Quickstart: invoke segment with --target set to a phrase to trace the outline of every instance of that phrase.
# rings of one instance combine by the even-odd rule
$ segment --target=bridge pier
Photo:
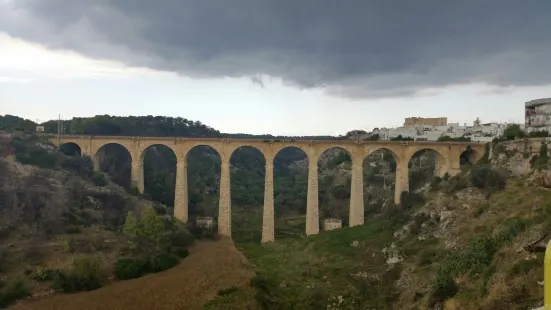
[[[137,186],[139,193],[144,193],[144,184],[143,167],[143,163],[140,162],[136,160],[132,160],[131,178],[132,184]]]
[[[308,181],[307,198],[306,223],[306,236],[317,234],[319,233],[319,220],[318,179],[318,164],[317,160],[309,159]]]
[[[273,172],[273,158],[266,157],[265,176],[264,203],[263,211],[262,234],[262,243],[275,241],[274,224],[275,226],[274,205],[274,194],[273,179],[274,181]]]
[[[400,204],[401,200],[401,196],[402,192],[407,191],[409,192],[409,174],[408,161],[402,160],[401,161],[397,161],[396,172],[395,195],[395,204]]]
[[[349,226],[352,227],[356,226],[363,225],[364,221],[364,200],[363,177],[363,158],[357,157],[353,157],[352,160],[351,188],[350,200],[349,221]]]
[[[174,216],[178,219],[185,223],[187,223],[189,219],[188,206],[189,201],[188,200],[187,167],[187,162],[183,161],[177,161],[176,174],[175,196],[174,207]]]
[[[220,235],[231,237],[231,200],[230,167],[229,158],[222,158],[221,170],[220,189],[219,207],[218,222],[218,230]]]

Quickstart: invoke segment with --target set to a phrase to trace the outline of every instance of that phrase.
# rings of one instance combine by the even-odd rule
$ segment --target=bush
[[[59,168],[70,171],[75,173],[82,177],[89,178],[94,175],[93,168],[93,164],[91,158],[88,156],[61,156],[59,163]]]
[[[223,289],[218,291],[218,296],[223,296],[231,294],[238,291],[240,289],[234,286],[232,286],[226,289]]]
[[[424,204],[425,202],[424,197],[419,194],[412,192],[403,191],[401,195],[400,200],[401,204],[404,209],[409,210],[414,207],[417,206]]]
[[[431,302],[433,305],[437,302],[442,302],[449,298],[454,297],[458,293],[458,289],[457,285],[455,281],[449,274],[445,274],[439,273],[432,287]]]
[[[180,261],[179,257],[171,253],[161,253],[153,256],[151,260],[152,271],[155,272],[159,272],[167,270],[174,267],[178,265]]]
[[[55,276],[53,286],[54,289],[62,291],[66,293],[72,293],[82,291],[91,291],[99,288],[102,286],[99,274],[99,262],[95,259],[85,257],[76,259],[73,261],[73,269],[69,272],[58,272]]]
[[[148,208],[143,211],[140,219],[138,220],[133,212],[129,211],[126,218],[123,231],[125,235],[129,237],[132,248],[139,250],[139,252],[148,254],[166,252],[170,245],[169,235],[166,231],[166,227],[165,222],[162,217],[158,216],[152,208]]]
[[[189,256],[189,250],[187,248],[183,247],[174,247],[172,251],[174,254],[181,258],[185,258],[185,257]]]
[[[132,184],[129,188],[128,191],[130,194],[136,196],[140,194],[138,186],[136,184]]]
[[[151,272],[151,267],[149,262],[147,259],[139,258],[122,258],[117,261],[115,265],[115,275],[117,279],[122,280],[126,280],[138,278],[145,274]]]
[[[430,184],[431,191],[432,190],[437,190],[440,184],[443,180],[443,179],[437,176],[434,176],[431,181]]]
[[[195,238],[194,237],[189,231],[182,227],[178,226],[174,229],[176,230],[172,232],[170,236],[170,242],[172,246],[179,247],[187,247],[194,243]]]
[[[22,280],[18,280],[2,285],[2,290],[0,290],[0,308],[5,308],[11,305],[16,302],[16,301],[30,296],[30,291]]]
[[[486,190],[489,194],[490,193],[496,190],[500,190],[504,189],[506,185],[506,181],[505,176],[496,170],[488,166],[482,166],[473,169],[471,175],[471,182],[475,187]]]
[[[271,286],[268,282],[267,279],[261,276],[256,276],[250,280],[250,285],[255,291],[255,295],[254,295],[256,302],[260,305],[262,309],[269,309],[276,303],[276,299],[274,298]]]
[[[53,281],[53,280],[60,274],[64,272],[58,269],[39,269],[30,275],[31,279],[35,280],[39,282]]]
[[[179,257],[171,253],[160,253],[149,256],[145,256],[137,258],[122,258],[117,261],[115,265],[115,275],[118,280],[126,280],[138,278],[148,273],[152,273],[164,271],[174,267],[179,264],[180,260]],[[184,248],[179,248],[182,255],[188,250]]]
[[[91,178],[92,181],[95,186],[99,186],[102,187],[107,185],[108,184],[107,179],[104,174],[105,173],[98,172],[94,172]]]

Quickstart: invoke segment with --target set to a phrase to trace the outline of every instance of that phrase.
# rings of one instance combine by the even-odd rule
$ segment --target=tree
[[[508,124],[503,133],[503,137],[504,137],[509,140],[513,140],[516,138],[521,138],[525,137],[525,132],[521,129],[519,124]]]
[[[380,135],[378,134],[372,134],[369,139],[371,141],[379,141],[380,139]]]
[[[142,213],[139,221],[133,211],[128,211],[123,230],[124,234],[130,238],[131,245],[134,249],[139,248],[142,252],[156,253],[160,253],[166,250],[169,245],[168,235],[167,235],[163,218],[157,215],[153,208],[146,208]]]

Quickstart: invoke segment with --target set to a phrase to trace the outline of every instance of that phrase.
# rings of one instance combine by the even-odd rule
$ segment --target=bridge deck
[[[172,141],[176,140],[181,141],[199,141],[222,142],[230,141],[252,143],[287,143],[308,144],[312,143],[319,144],[331,144],[338,143],[347,144],[378,145],[387,145],[391,144],[398,145],[407,145],[411,144],[432,146],[437,145],[450,145],[454,146],[473,145],[483,145],[483,143],[473,142],[459,142],[447,141],[443,142],[433,141],[393,141],[383,140],[375,141],[356,139],[357,140],[347,139],[336,139],[332,140],[326,139],[321,140],[311,139],[257,139],[235,138],[211,138],[189,137],[179,137],[175,136],[169,137],[133,136],[111,136],[89,135],[61,135],[60,139],[105,139],[128,140],[133,140],[137,139],[145,141],[152,140],[161,140]],[[48,135],[52,138],[57,138],[57,135]]]

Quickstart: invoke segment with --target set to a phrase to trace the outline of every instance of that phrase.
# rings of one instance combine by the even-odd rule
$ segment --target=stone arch
[[[133,157],[129,149],[122,144],[114,142],[110,142],[101,145],[93,155],[93,160],[97,170],[105,172],[110,176],[111,181],[125,188],[130,188],[132,181],[132,169]]]
[[[66,143],[61,143],[60,147],[59,145],[59,150],[63,153],[68,156],[82,156],[83,154],[83,150],[81,146],[77,143],[73,142],[64,142]]]
[[[146,146],[140,153],[139,162],[143,164],[147,152],[152,150],[152,148],[161,147],[168,149],[173,153],[177,161],[177,158],[176,151],[170,146],[166,144],[162,143],[154,143]]]
[[[307,200],[309,165],[309,155],[304,149],[296,145],[288,145],[276,150],[274,154],[274,199],[275,235],[276,239],[283,238],[298,234],[303,235],[305,231],[307,208]]]
[[[379,211],[379,208],[389,201],[394,202],[395,196],[395,192],[397,167],[401,160],[394,150],[388,148],[380,147],[370,151],[363,159],[363,177],[365,204],[364,214],[368,214]]]
[[[174,207],[175,195],[176,177],[177,155],[173,148],[165,144],[150,144],[140,154],[139,161],[142,171],[143,176],[144,194],[153,200],[160,202],[165,205],[170,207]]]
[[[196,144],[188,150],[183,156],[183,161],[186,168],[179,172],[185,173],[186,186],[184,198],[188,201],[187,216],[191,222],[197,225],[203,223],[210,227],[210,223],[212,223],[212,229],[215,229],[219,215],[219,205],[221,166],[222,156],[219,150],[214,146],[206,144]]]
[[[230,174],[230,185],[231,207],[230,213],[231,219],[232,238],[242,241],[249,241],[260,242],[262,238],[263,213],[265,180],[266,170],[266,160],[264,151],[256,146],[248,145],[241,145],[232,151],[229,156],[229,162],[231,167]]]
[[[410,190],[414,189],[430,181],[434,176],[443,177],[448,172],[450,167],[448,158],[440,151],[435,148],[428,147],[417,149],[408,157],[408,182]]]
[[[479,161],[482,155],[476,150],[468,145],[466,149],[465,150],[461,152],[459,160],[460,162],[460,166],[466,165],[470,165],[474,164]]]
[[[338,222],[335,227],[335,221],[339,221],[342,226],[349,226],[350,216],[350,202],[352,191],[352,181],[351,177],[352,171],[352,153],[344,147],[338,146],[331,146],[321,152],[318,159],[318,194],[320,226],[323,227],[326,220],[333,222],[332,229],[339,227]]]
[[[366,159],[374,154],[382,154],[380,155],[385,157],[383,159],[389,160],[393,160],[393,167],[395,167],[391,170],[395,170],[397,166],[401,164],[403,159],[398,155],[396,151],[390,148],[382,147],[377,147],[369,152],[365,157],[363,160],[365,162]]]

